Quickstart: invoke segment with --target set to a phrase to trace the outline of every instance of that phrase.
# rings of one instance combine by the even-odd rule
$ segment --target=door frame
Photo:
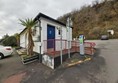
[[[52,40],[53,40],[53,47],[52,47],[55,51],[55,38],[56,30],[55,29],[56,29],[54,25],[48,24],[47,25],[47,49],[49,49],[48,46],[48,26],[53,27],[54,27],[54,37]]]

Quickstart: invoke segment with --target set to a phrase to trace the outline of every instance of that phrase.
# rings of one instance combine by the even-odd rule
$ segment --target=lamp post
[[[70,59],[70,54],[71,42],[71,37],[69,37],[73,34],[70,34],[70,28],[71,28],[73,23],[72,22],[71,17],[70,19],[68,16],[66,25],[67,29],[67,39],[68,51],[68,56]]]
[[[63,63],[62,52],[62,28],[58,28],[60,29],[60,36],[61,34],[60,38],[61,42],[60,40],[60,50],[61,48],[60,53],[61,65]]]

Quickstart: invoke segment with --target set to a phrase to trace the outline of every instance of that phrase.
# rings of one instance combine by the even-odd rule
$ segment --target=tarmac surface
[[[12,57],[9,57],[2,60],[0,60],[0,83],[4,82],[4,80],[14,75],[20,74],[21,73],[25,73],[25,75],[20,83],[118,83],[118,40],[88,40],[91,42],[95,42],[96,44],[96,52],[92,60],[81,64],[70,67],[66,68],[68,67],[62,68],[60,67],[54,70],[51,69],[43,65],[38,62],[34,62],[34,63],[27,65],[22,65],[22,64],[19,57],[15,52]],[[79,54],[75,53],[74,56],[78,56]]]

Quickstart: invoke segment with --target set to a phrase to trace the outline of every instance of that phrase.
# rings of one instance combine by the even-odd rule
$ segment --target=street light
[[[70,17],[69,18],[68,16],[66,25],[67,29],[67,39],[68,43],[67,41],[68,49],[68,56],[70,59],[70,52],[71,42],[71,38],[69,37],[73,34],[70,35],[70,28],[72,27],[73,23]]]
[[[61,48],[60,53],[61,65],[63,63],[62,52],[62,27],[58,28],[60,29],[60,36],[61,34],[60,38],[61,42],[60,40],[60,50]]]

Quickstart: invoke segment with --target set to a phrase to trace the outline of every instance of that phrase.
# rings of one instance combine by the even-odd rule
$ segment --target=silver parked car
[[[10,56],[11,55],[13,51],[12,47],[8,46],[1,46],[0,44],[0,59],[5,58],[3,57]]]
[[[101,40],[108,40],[109,39],[108,35],[101,35]]]

